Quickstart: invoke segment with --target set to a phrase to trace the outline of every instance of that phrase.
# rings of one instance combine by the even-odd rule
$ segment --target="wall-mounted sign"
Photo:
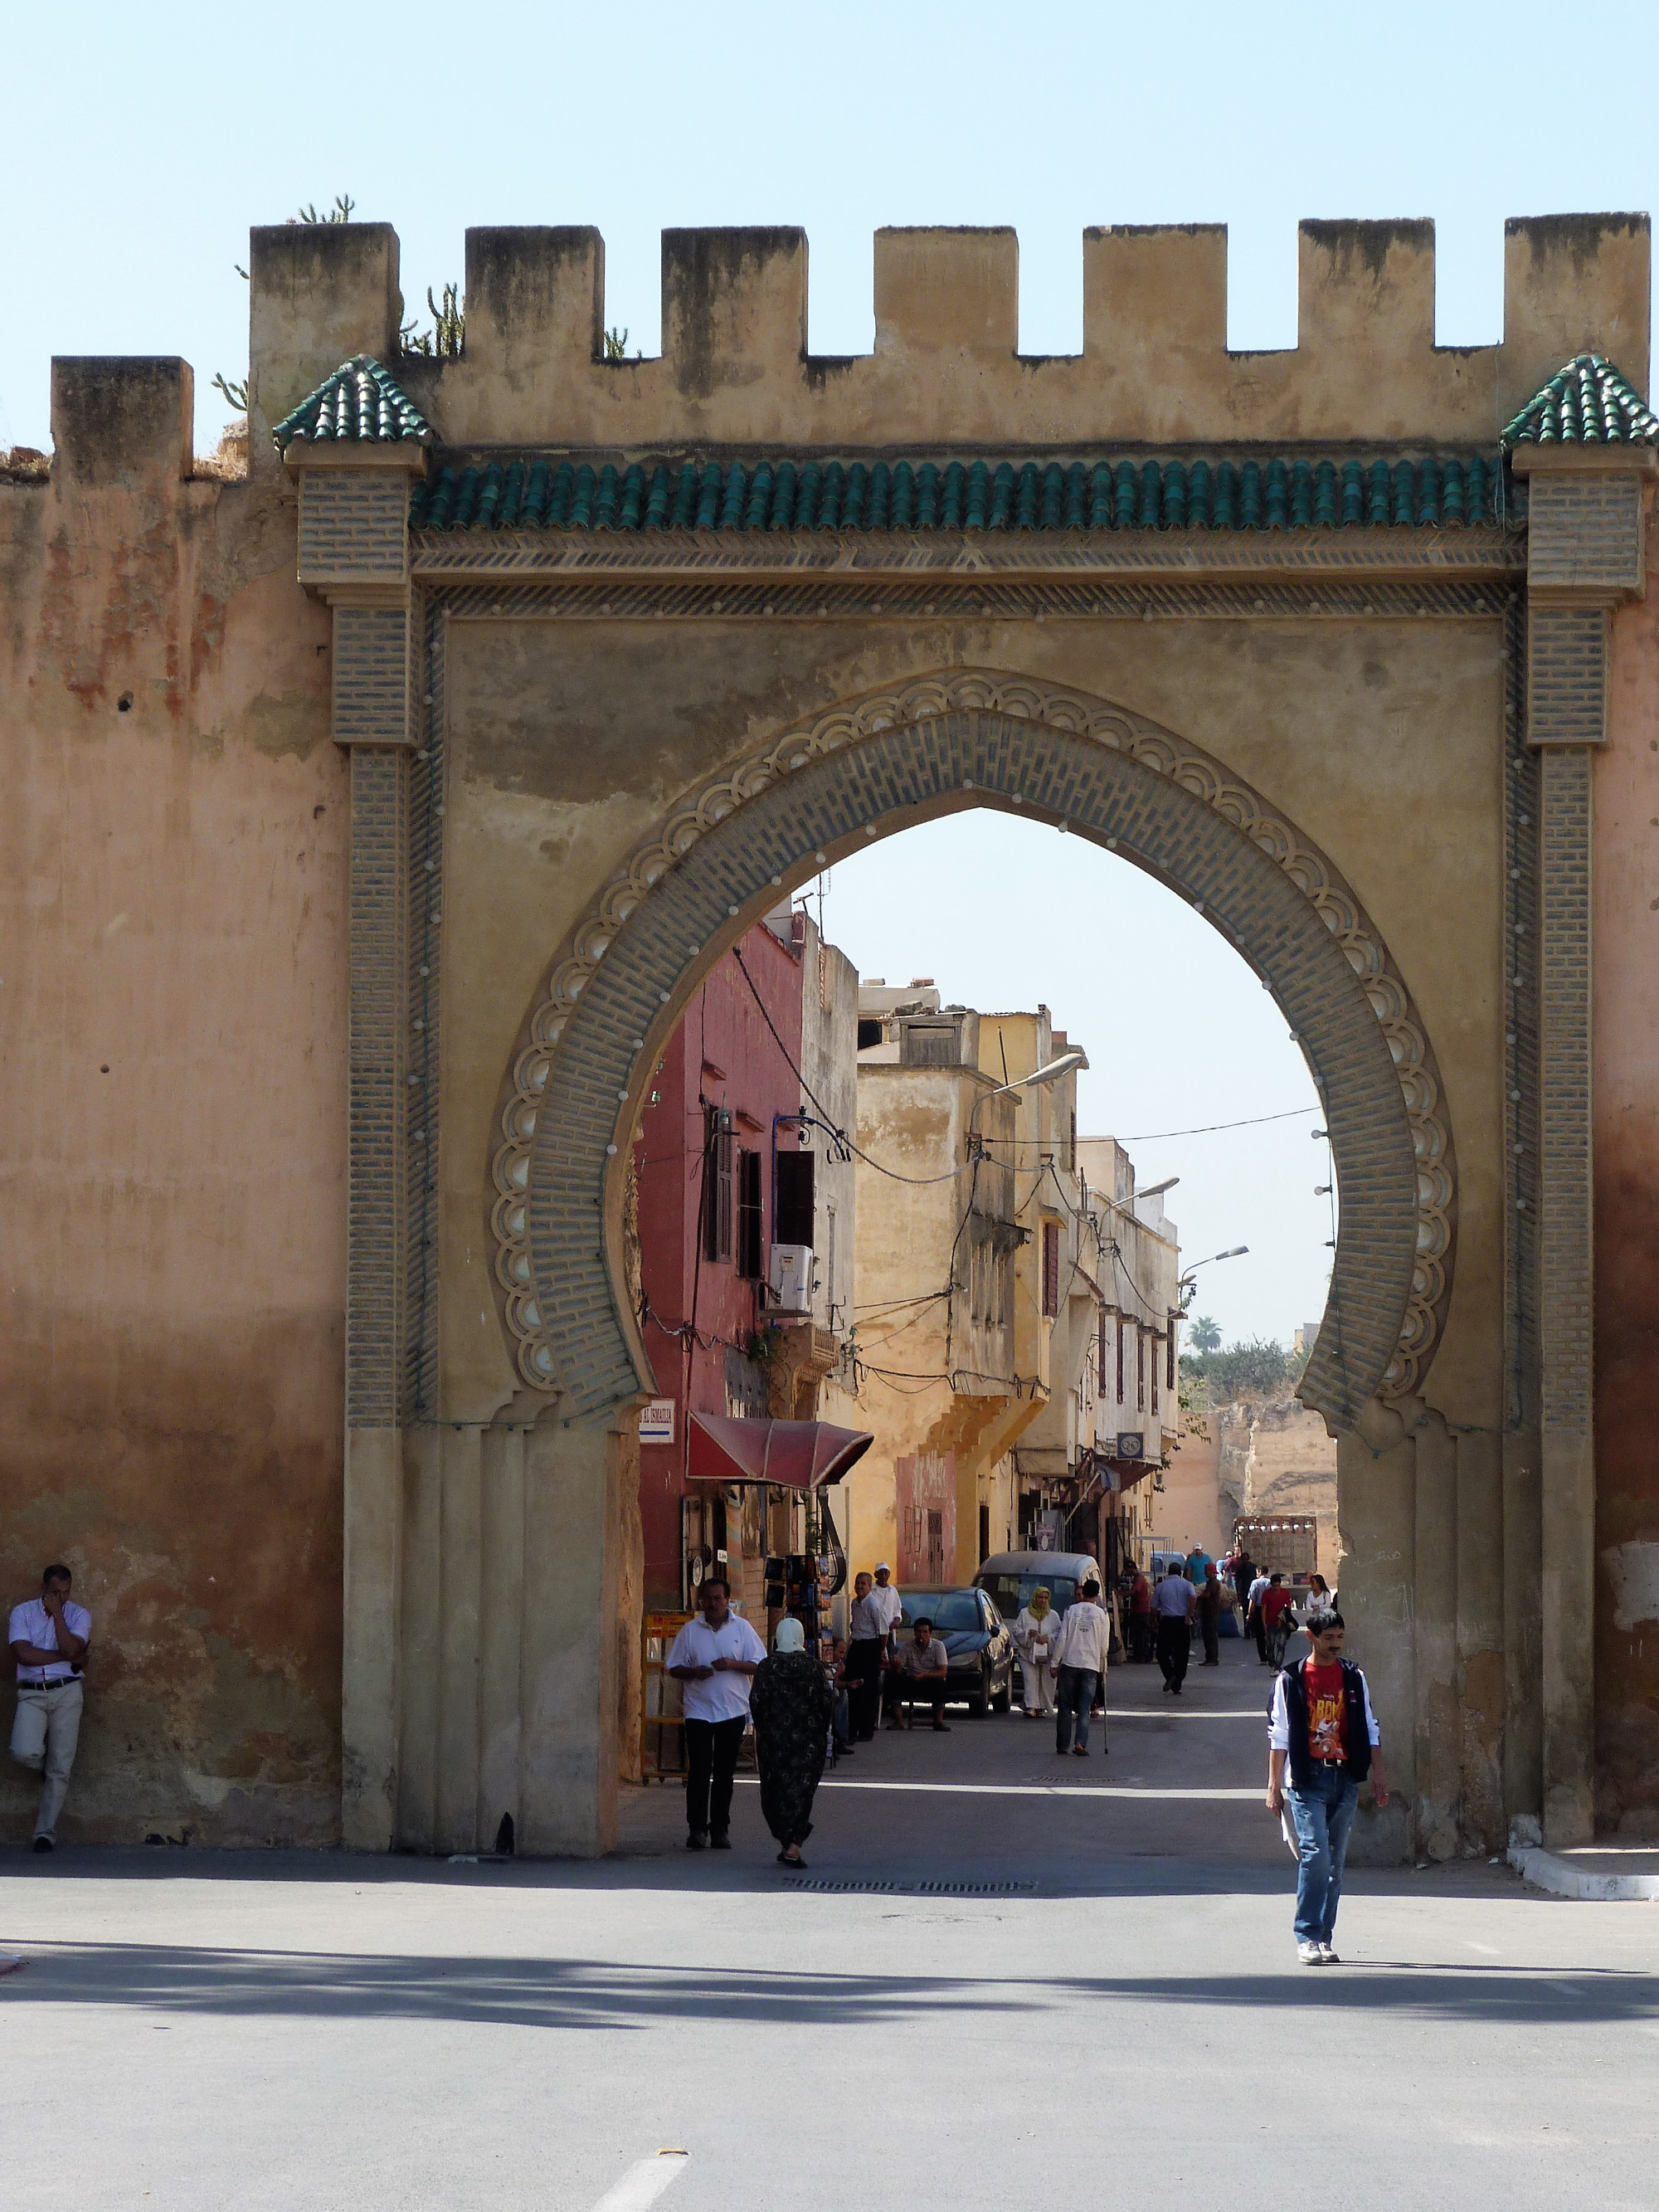
[[[1118,1432],[1116,1440],[1117,1447],[1116,1455],[1120,1460],[1139,1461],[1146,1457],[1144,1432]],[[641,1425],[641,1436],[645,1432]]]
[[[674,1443],[675,1401],[672,1398],[652,1400],[641,1409],[639,1419],[639,1439],[641,1443]]]

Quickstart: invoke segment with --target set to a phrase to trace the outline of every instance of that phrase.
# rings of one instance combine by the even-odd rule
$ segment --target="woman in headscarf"
[[[1012,1635],[1020,1657],[1024,1709],[1028,1718],[1054,1712],[1054,1673],[1053,1657],[1060,1620],[1052,1609],[1050,1590],[1041,1585],[1034,1590],[1016,1620]]]
[[[753,1677],[750,1707],[755,1728],[763,1814],[769,1828],[780,1843],[779,1863],[801,1868],[800,1845],[811,1832],[811,1814],[814,1795],[824,1766],[836,1695],[823,1664],[805,1651],[803,1624],[792,1617],[779,1623],[773,1655],[757,1667]]]

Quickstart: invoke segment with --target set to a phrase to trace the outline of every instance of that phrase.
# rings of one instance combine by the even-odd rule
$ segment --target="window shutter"
[[[1060,1275],[1060,1224],[1046,1218],[1042,1224],[1042,1312],[1045,1316],[1056,1316],[1059,1310]]]
[[[764,1273],[762,1199],[762,1157],[757,1152],[744,1149],[738,1153],[737,1245],[737,1271],[741,1276],[758,1280]]]
[[[733,1139],[731,1112],[713,1106],[706,1109],[706,1121],[702,1210],[703,1256],[710,1261],[730,1261],[732,1255],[733,1211]]]
[[[1125,1324],[1121,1315],[1117,1320],[1116,1334],[1116,1381],[1115,1399],[1120,1407],[1124,1402],[1125,1385]]]

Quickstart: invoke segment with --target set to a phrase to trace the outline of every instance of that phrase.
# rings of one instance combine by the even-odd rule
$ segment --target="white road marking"
[[[1172,1789],[1128,1788],[1109,1785],[1094,1786],[1022,1785],[934,1782],[843,1780],[825,1778],[818,1786],[823,1790],[857,1790],[943,1794],[1036,1796],[1086,1800],[1103,1798],[1190,1802],[1261,1802],[1265,1795],[1262,1787]],[[757,1778],[738,1777],[739,1784],[758,1788]]]
[[[659,2197],[684,2172],[690,2163],[688,2154],[664,2152],[636,2161],[593,2208],[593,2212],[642,2212]]]

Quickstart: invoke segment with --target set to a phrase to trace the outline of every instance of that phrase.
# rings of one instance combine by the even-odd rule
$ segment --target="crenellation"
[[[484,360],[514,393],[581,374],[603,356],[605,256],[603,236],[592,226],[506,226],[471,228],[465,232],[465,288],[467,355]]]
[[[404,365],[442,442],[459,447],[525,445],[660,452],[698,445],[932,449],[1313,443],[1489,447],[1515,410],[1577,350],[1609,353],[1638,385],[1647,376],[1647,220],[1618,214],[1509,225],[1505,345],[1436,346],[1434,228],[1430,222],[1308,222],[1299,229],[1299,344],[1291,349],[1236,354],[1227,348],[1227,231],[1220,225],[1092,228],[1083,234],[1084,351],[1038,360],[1018,353],[1018,239],[1011,228],[889,228],[874,239],[875,349],[866,356],[817,359],[807,353],[807,239],[795,228],[668,230],[662,238],[663,356],[622,363],[604,359],[604,246],[596,230],[510,228],[468,233],[467,337],[461,358]],[[384,276],[395,286],[396,240],[375,226],[380,253],[318,268],[326,307],[276,323],[285,353],[255,368],[258,390],[279,389],[286,406],[301,396],[300,356],[313,383],[368,341]],[[285,284],[313,231],[257,234],[282,242]]]
[[[58,356],[52,363],[52,422],[55,450],[53,481],[88,488],[130,487],[140,479],[175,483],[191,476],[193,459],[193,373],[188,362],[175,357],[108,356]]]
[[[1583,351],[1598,352],[1613,360],[1638,392],[1647,394],[1650,364],[1650,221],[1647,214],[1609,213],[1510,219],[1504,226],[1504,331],[1498,362],[1499,422],[1507,422],[1564,364]]]
[[[354,223],[257,226],[250,234],[249,465],[255,473],[276,468],[271,429],[341,363],[362,352],[391,367],[400,352],[399,240],[391,224]]]

